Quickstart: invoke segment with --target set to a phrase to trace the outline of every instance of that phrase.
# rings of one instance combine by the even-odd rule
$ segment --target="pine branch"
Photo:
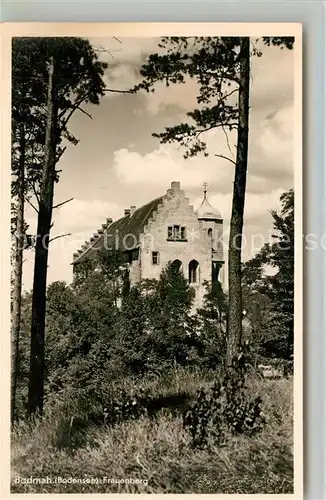
[[[64,153],[65,152],[67,147],[65,146],[60,152],[57,157],[56,159],[56,163],[58,163],[61,157]],[[60,171],[55,171],[58,172]]]
[[[230,158],[221,154],[216,154],[213,156],[219,157],[223,159],[227,160],[233,164],[235,166],[236,166],[236,162]]]
[[[67,203],[73,200],[75,198],[71,198],[66,200],[65,201],[58,204],[54,206],[53,205],[53,209],[54,209],[58,208]]]
[[[39,213],[39,211],[37,209],[27,197],[25,197],[25,201],[37,212],[35,213]]]
[[[37,191],[35,186],[35,182],[36,181],[32,182],[32,188],[38,204],[39,204],[39,199]]]
[[[57,239],[68,236],[71,236],[71,233],[64,233],[66,234],[59,235],[54,237],[49,240],[49,243]]]
[[[81,108],[79,106],[77,109],[87,116],[91,119],[93,119],[91,115]]]
[[[61,126],[61,130],[64,130],[66,127],[70,118],[75,111],[80,105],[91,93],[91,91],[89,91],[85,93],[75,102],[76,103],[70,107],[72,108],[67,108],[62,111],[59,115],[58,117],[59,121],[60,121],[68,110],[68,109],[72,109],[68,115],[62,122]]]
[[[228,149],[232,156],[232,151],[231,149],[228,135],[224,127],[224,124],[222,124],[222,129],[226,139]],[[236,126],[235,128],[237,128]]]
[[[132,94],[135,92],[132,90],[127,90],[111,89],[107,88],[102,91],[106,92],[119,93],[125,93]]]

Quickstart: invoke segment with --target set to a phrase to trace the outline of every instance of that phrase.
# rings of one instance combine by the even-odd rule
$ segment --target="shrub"
[[[253,435],[261,429],[264,423],[264,417],[262,413],[262,401],[260,397],[251,398],[245,385],[244,373],[241,370],[231,369],[223,376],[221,380],[217,380],[211,388],[207,389],[201,389],[197,395],[196,401],[187,409],[183,416],[183,424],[185,429],[190,433],[192,440],[192,446],[202,448],[206,446],[209,440],[215,441],[220,445],[225,444],[226,437],[228,433],[237,434]]]
[[[113,425],[121,422],[125,420],[133,420],[139,418],[141,415],[146,414],[147,403],[149,398],[149,391],[140,391],[139,394],[130,394],[126,391],[120,388],[115,396],[115,397],[108,401],[104,409],[104,422],[109,425]]]

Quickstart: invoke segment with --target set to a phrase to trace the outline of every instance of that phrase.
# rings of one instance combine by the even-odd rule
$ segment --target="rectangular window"
[[[159,263],[159,252],[155,251],[153,251],[152,254],[152,265],[158,265]]]
[[[180,239],[180,226],[178,225],[174,225],[173,228],[173,237],[175,240]]]
[[[186,240],[186,228],[179,225],[168,226],[168,240],[175,240],[173,241],[180,240]]]

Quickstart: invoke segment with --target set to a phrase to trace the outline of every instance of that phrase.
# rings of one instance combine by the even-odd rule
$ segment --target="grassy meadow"
[[[169,402],[153,415],[143,415],[136,419],[122,422],[113,426],[90,420],[81,427],[74,425],[78,420],[78,408],[72,409],[70,405],[58,404],[45,414],[42,420],[36,418],[33,423],[22,421],[12,425],[12,445],[11,492],[16,493],[227,493],[250,494],[293,493],[293,394],[292,379],[263,380],[248,374],[246,384],[252,396],[261,395],[266,423],[261,431],[252,437],[229,435],[224,446],[218,446],[212,439],[203,450],[191,447],[190,436],[183,427],[181,414],[183,402],[193,398],[197,390],[212,384],[212,377],[197,372],[191,373],[179,368],[169,377],[156,376],[149,379],[123,381],[125,388],[132,390],[136,383],[149,391],[156,399]],[[24,484],[17,482],[18,478],[51,478],[42,484]],[[181,402],[180,406],[168,407],[170,401],[178,400],[178,396]],[[68,478],[82,479],[84,483],[74,482]],[[114,478],[114,484],[102,478]]]

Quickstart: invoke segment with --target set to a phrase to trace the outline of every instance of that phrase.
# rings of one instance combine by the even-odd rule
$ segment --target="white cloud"
[[[103,79],[109,88],[128,89],[134,86],[139,80],[139,72],[141,65],[145,59],[147,54],[157,51],[157,45],[158,39],[154,38],[136,38],[130,37],[126,38],[122,38],[118,40],[113,37],[103,38],[91,38],[90,41],[94,48],[98,50],[99,59],[109,64]],[[114,94],[107,94],[107,97],[114,97]]]
[[[155,92],[153,93],[147,94],[146,109],[150,115],[154,115],[164,111],[164,108],[173,105],[178,107],[184,111],[189,111],[198,106],[196,103],[196,96],[197,96],[199,87],[195,80],[188,78],[185,84],[181,84],[171,85],[167,87],[165,83],[160,83],[155,86]]]
[[[221,130],[208,132],[203,138],[207,143],[210,156],[206,158],[200,156],[187,159],[182,158],[184,151],[175,144],[165,144],[143,155],[132,149],[123,148],[115,152],[113,167],[115,172],[121,183],[127,186],[142,186],[144,190],[161,186],[165,189],[173,179],[179,180],[186,189],[195,189],[200,187],[205,180],[220,192],[230,192],[232,187],[234,168],[228,161],[214,156],[215,152],[235,159],[234,147],[231,154],[227,146],[225,136]],[[248,190],[257,192],[274,191],[286,178],[286,183],[293,178],[293,163],[292,159],[293,141],[293,107],[286,107],[260,121],[252,117],[250,124],[249,143]],[[229,140],[231,146],[236,142],[234,134]],[[283,187],[288,188],[288,183]]]
[[[88,230],[93,231],[100,227],[105,222],[106,218],[110,217],[114,219],[121,216],[121,207],[117,204],[96,199],[94,200],[85,200],[75,199],[70,202],[55,210],[53,218],[56,230],[80,232]]]
[[[127,185],[148,187],[148,189],[152,186],[162,187],[164,190],[168,187],[173,179],[179,180],[185,189],[201,187],[204,181],[218,183],[224,186],[227,185],[230,178],[230,167],[225,165],[225,161],[212,157],[208,159],[201,157],[189,159],[185,160],[175,146],[171,145],[160,145],[158,149],[144,155],[138,153],[127,149],[122,149],[116,152],[114,156],[114,165],[115,171],[121,182]]]

